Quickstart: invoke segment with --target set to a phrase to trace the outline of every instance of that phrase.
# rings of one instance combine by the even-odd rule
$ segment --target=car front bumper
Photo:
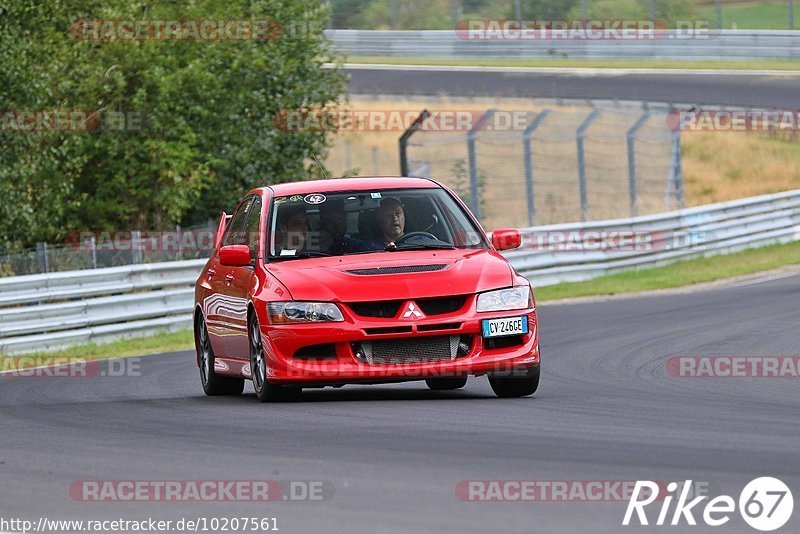
[[[318,385],[367,382],[385,382],[404,381],[446,376],[484,375],[524,376],[527,369],[539,365],[538,319],[535,309],[490,313],[472,313],[413,322],[381,319],[356,321],[349,317],[342,323],[287,325],[269,325],[262,321],[261,334],[268,365],[268,381],[279,384]],[[450,359],[426,361],[424,356],[412,354],[405,355],[390,363],[367,363],[358,349],[360,344],[411,340],[423,342],[444,336],[470,340],[469,350]],[[514,317],[526,314],[528,321],[528,333],[518,335],[497,347],[483,338],[481,332],[481,319]],[[325,347],[332,354],[316,359],[297,357],[298,351],[309,347]],[[412,359],[414,363],[405,363],[406,356]],[[391,329],[404,329],[394,333]]]

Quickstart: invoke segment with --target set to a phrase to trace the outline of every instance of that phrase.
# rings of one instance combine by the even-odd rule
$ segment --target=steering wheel
[[[428,238],[432,240],[439,241],[439,239],[434,235],[428,232],[422,231],[415,231],[404,234],[398,238],[394,241],[395,245],[399,245],[412,238],[421,236]]]

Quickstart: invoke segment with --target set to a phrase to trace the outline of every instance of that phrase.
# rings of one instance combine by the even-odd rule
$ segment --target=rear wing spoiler
[[[224,235],[232,216],[223,211],[220,218],[214,241],[214,250],[217,250],[219,248],[223,235]]]

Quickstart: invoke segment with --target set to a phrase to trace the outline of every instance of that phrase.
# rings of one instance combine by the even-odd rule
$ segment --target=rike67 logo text
[[[722,495],[711,499],[701,507],[701,503],[709,496],[699,496],[689,500],[692,481],[688,480],[681,486],[675,482],[667,484],[667,494],[663,499],[655,523],[650,523],[653,519],[652,515],[648,518],[645,508],[657,500],[659,485],[652,481],[637,481],[627,507],[622,525],[655,525],[697,525],[695,514],[699,514],[706,525],[715,527],[724,525],[730,521],[737,508],[737,503],[732,496]],[[760,477],[749,482],[740,493],[738,500],[739,513],[747,524],[760,531],[773,531],[785,525],[792,515],[793,507],[793,498],[790,489],[781,480],[770,477]],[[674,509],[670,511],[674,498],[678,497]]]

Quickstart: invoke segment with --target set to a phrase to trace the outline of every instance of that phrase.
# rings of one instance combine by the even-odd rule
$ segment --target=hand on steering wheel
[[[415,231],[404,234],[398,238],[394,241],[395,245],[399,245],[408,240],[414,237],[418,237],[422,236],[436,241],[440,240],[434,235],[428,232],[420,231]]]

